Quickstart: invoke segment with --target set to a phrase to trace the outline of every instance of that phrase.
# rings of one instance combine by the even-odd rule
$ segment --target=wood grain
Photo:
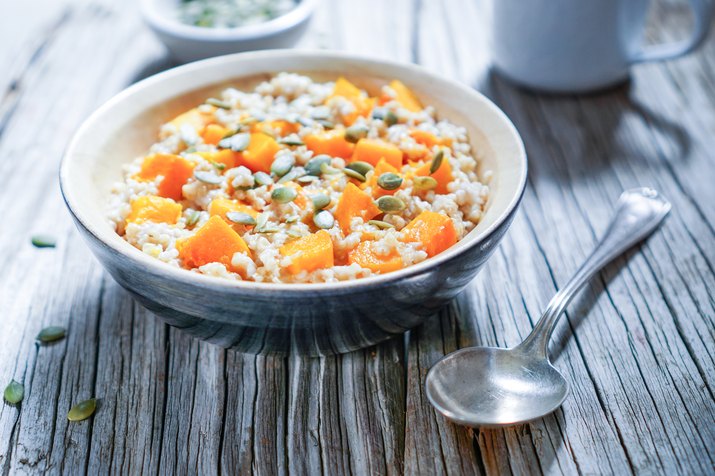
[[[522,207],[503,243],[483,271],[453,304],[404,338],[348,355],[317,358],[247,356],[202,343],[166,326],[136,303],[101,269],[74,231],[59,193],[56,176],[60,156],[74,130],[93,109],[128,84],[174,65],[141,22],[136,3],[105,0],[38,0],[7,3],[0,21],[0,55],[0,208],[5,212],[0,231],[0,299],[6,311],[0,322],[0,382],[23,381],[27,394],[21,405],[0,404],[0,466],[3,474],[71,473],[284,474],[715,474],[715,293],[715,93],[715,38],[697,54],[679,61],[636,67],[631,83],[593,96],[545,96],[518,89],[488,71],[488,1],[425,0],[322,2],[300,47],[342,49],[383,58],[414,62],[483,91],[510,115],[525,140],[530,160],[529,186]],[[640,185],[654,186],[673,202],[673,212],[658,234],[606,268],[571,306],[553,341],[552,357],[571,383],[572,394],[560,410],[541,421],[504,430],[473,430],[453,425],[435,413],[424,395],[424,378],[430,366],[448,352],[470,344],[511,346],[527,335],[548,300],[595,244],[622,189]],[[668,41],[685,36],[691,24],[682,0],[656,1],[647,34],[648,42]],[[82,423],[68,423],[66,413],[73,404],[94,395],[101,400],[95,416]],[[52,345],[36,346],[34,336],[46,325],[66,325],[68,338]],[[29,245],[30,235],[48,231],[58,237],[58,248],[39,250]]]

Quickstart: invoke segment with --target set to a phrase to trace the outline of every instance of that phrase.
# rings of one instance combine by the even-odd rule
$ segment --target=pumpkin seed
[[[214,98],[210,98],[205,101],[205,103],[214,106],[221,109],[231,109],[231,105],[228,103],[224,101]]]
[[[226,213],[226,217],[232,222],[238,224],[252,226],[256,226],[256,221],[250,214],[242,212],[232,211]]]
[[[368,132],[369,130],[367,126],[361,125],[355,125],[348,127],[345,131],[344,137],[346,141],[353,143],[357,143],[361,139],[367,137]]]
[[[43,343],[48,343],[56,341],[61,339],[65,337],[66,333],[66,328],[59,326],[50,326],[41,330],[36,337],[36,341],[37,340]]]
[[[229,149],[235,152],[241,152],[245,150],[249,146],[250,142],[250,133],[237,133],[229,137],[222,139],[218,144],[218,148]]]
[[[53,236],[45,234],[39,234],[31,237],[31,242],[35,247],[40,248],[54,248],[56,245],[56,240]]]
[[[377,207],[382,211],[386,213],[394,213],[399,212],[405,209],[406,207],[405,203],[397,197],[389,196],[381,196],[376,202]]]
[[[368,224],[375,226],[381,229],[384,229],[393,228],[395,227],[391,224],[383,221],[377,220],[370,220],[369,219]]]
[[[260,171],[254,174],[254,181],[260,186],[268,186],[272,184],[273,184],[273,180],[270,175],[264,172]]]
[[[222,183],[222,178],[211,172],[201,171],[194,171],[194,178],[201,182],[212,185],[218,185]]]
[[[327,163],[323,163],[322,165],[321,163],[320,169],[321,173],[331,175],[337,174],[341,172],[341,170],[337,168],[333,167]]]
[[[376,119],[381,119],[388,127],[393,125],[398,122],[398,118],[396,114],[392,111],[384,108],[376,108],[373,112],[372,117]]]
[[[324,164],[330,164],[332,160],[330,156],[323,154],[314,157],[309,160],[304,167],[307,174],[314,176],[319,176],[321,173],[321,166]]]
[[[344,174],[361,182],[365,182],[366,181],[366,177],[360,173],[354,170],[349,168],[346,168],[342,170]]]
[[[326,210],[322,210],[318,212],[313,216],[313,221],[315,225],[319,228],[324,229],[329,229],[333,227],[335,222],[333,215],[328,211]]]
[[[413,177],[413,185],[416,190],[432,190],[436,188],[438,184],[437,180],[432,177],[428,176]]]
[[[380,175],[377,180],[377,185],[386,190],[394,190],[400,187],[403,181],[402,177],[394,173],[390,172],[387,172]]]
[[[370,164],[366,162],[360,161],[356,161],[346,165],[346,168],[354,170],[366,177],[368,172],[374,170],[374,167]]]
[[[296,190],[290,187],[281,187],[273,190],[271,194],[272,200],[278,203],[288,203],[294,200],[297,196]]]
[[[304,172],[294,168],[294,169],[279,179],[277,183],[279,184],[283,184],[293,180],[295,180],[304,175]]]
[[[226,167],[227,166],[223,163],[212,161],[211,164],[219,171],[224,171]]]
[[[278,142],[285,145],[294,146],[300,146],[305,145],[305,144],[301,138],[296,134],[292,134],[280,139]]]
[[[192,210],[188,215],[186,219],[186,226],[191,227],[192,227],[197,224],[199,220],[201,215],[200,212],[196,210]]]
[[[440,167],[442,163],[444,155],[444,151],[440,148],[435,154],[432,160],[430,167],[430,174],[432,174],[436,172]]]
[[[80,402],[71,408],[67,415],[68,420],[73,421],[81,421],[87,419],[95,412],[97,400],[94,398]]]
[[[310,114],[311,118],[317,120],[325,120],[330,118],[330,109],[325,106],[318,106],[313,109]]]
[[[256,218],[256,225],[254,229],[254,231],[258,232],[266,226],[268,222],[269,218],[268,214],[264,213],[259,213],[257,217]]]
[[[297,222],[299,219],[299,217],[295,215],[291,216],[290,216],[285,219],[285,223],[290,224]]]
[[[275,174],[276,176],[281,177],[288,173],[292,169],[295,164],[295,159],[292,154],[288,153],[283,153],[278,156],[273,162],[271,166],[271,173]]]
[[[332,122],[327,120],[317,120],[316,122],[321,125],[326,129],[333,129],[335,126],[336,125]]]
[[[8,403],[15,404],[19,403],[24,397],[24,386],[15,380],[11,380],[11,381],[7,386],[4,391],[4,398]]]
[[[321,193],[311,196],[311,197],[315,210],[317,211],[327,207],[330,204],[331,200],[329,196],[322,193]]]
[[[296,180],[301,183],[310,183],[319,180],[317,177],[310,175],[305,175],[298,177]]]

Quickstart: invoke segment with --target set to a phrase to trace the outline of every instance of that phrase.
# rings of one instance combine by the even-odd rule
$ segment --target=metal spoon
[[[568,395],[568,383],[558,370],[551,365],[548,356],[548,342],[563,310],[581,287],[610,261],[650,234],[670,211],[671,204],[656,191],[648,187],[624,191],[617,204],[616,213],[602,239],[573,277],[552,299],[543,315],[527,338],[514,348],[477,347],[465,348],[445,356],[430,369],[426,379],[426,393],[433,406],[450,420],[469,426],[494,427],[518,424],[540,418],[556,410]]]

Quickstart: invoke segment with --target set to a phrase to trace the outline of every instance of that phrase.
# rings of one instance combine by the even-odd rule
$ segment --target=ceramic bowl
[[[170,323],[204,340],[246,352],[318,354],[344,352],[374,344],[418,325],[451,300],[475,277],[508,229],[525,189],[527,166],[524,148],[516,129],[502,111],[480,93],[417,66],[375,60],[342,53],[278,50],[225,56],[185,65],[143,80],[111,99],[84,122],[71,142],[61,163],[60,179],[63,196],[78,227],[93,253],[119,284],[131,292],[140,303]],[[435,106],[439,115],[467,128],[471,144],[480,157],[480,175],[491,172],[489,201],[482,221],[465,238],[441,254],[403,270],[346,282],[314,284],[284,284],[229,281],[174,268],[139,251],[115,233],[104,213],[112,184],[122,179],[122,165],[143,154],[155,140],[161,124],[228,87],[249,88],[281,71],[299,72],[320,80],[332,80],[341,75],[374,94],[387,82],[395,77],[406,83],[424,103]]]
[[[299,0],[297,6],[285,14],[264,23],[233,28],[205,28],[185,24],[172,17],[170,12],[174,11],[180,0],[141,0],[141,11],[146,22],[168,49],[173,57],[182,63],[217,56],[248,51],[278,48],[286,48],[294,46],[305,32],[314,9],[318,0]]]

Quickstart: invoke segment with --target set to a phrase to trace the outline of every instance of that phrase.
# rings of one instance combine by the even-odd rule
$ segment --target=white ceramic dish
[[[370,345],[414,327],[454,297],[473,278],[492,253],[510,225],[522,197],[526,182],[527,166],[523,143],[511,122],[492,102],[471,88],[433,74],[418,66],[374,60],[344,53],[277,50],[224,56],[182,66],[143,80],[113,98],[85,121],[71,142],[61,164],[60,181],[64,198],[83,237],[105,268],[144,305],[171,323],[205,340],[251,352],[295,352],[315,354],[346,351]],[[491,170],[489,201],[484,216],[476,228],[454,246],[436,256],[399,271],[338,283],[288,284],[225,280],[173,267],[137,250],[113,230],[105,213],[111,186],[122,178],[122,166],[149,149],[161,124],[230,86],[252,89],[256,84],[281,71],[299,72],[325,82],[342,75],[374,95],[391,79],[402,79],[425,104],[434,105],[439,115],[467,128],[471,145],[480,155],[480,175]]]
[[[234,28],[205,28],[185,24],[171,16],[180,0],[141,0],[141,10],[145,21],[166,46],[174,58],[182,63],[217,56],[247,51],[293,47],[305,32],[314,9],[318,0],[300,0],[295,8],[283,15],[263,23]]]

